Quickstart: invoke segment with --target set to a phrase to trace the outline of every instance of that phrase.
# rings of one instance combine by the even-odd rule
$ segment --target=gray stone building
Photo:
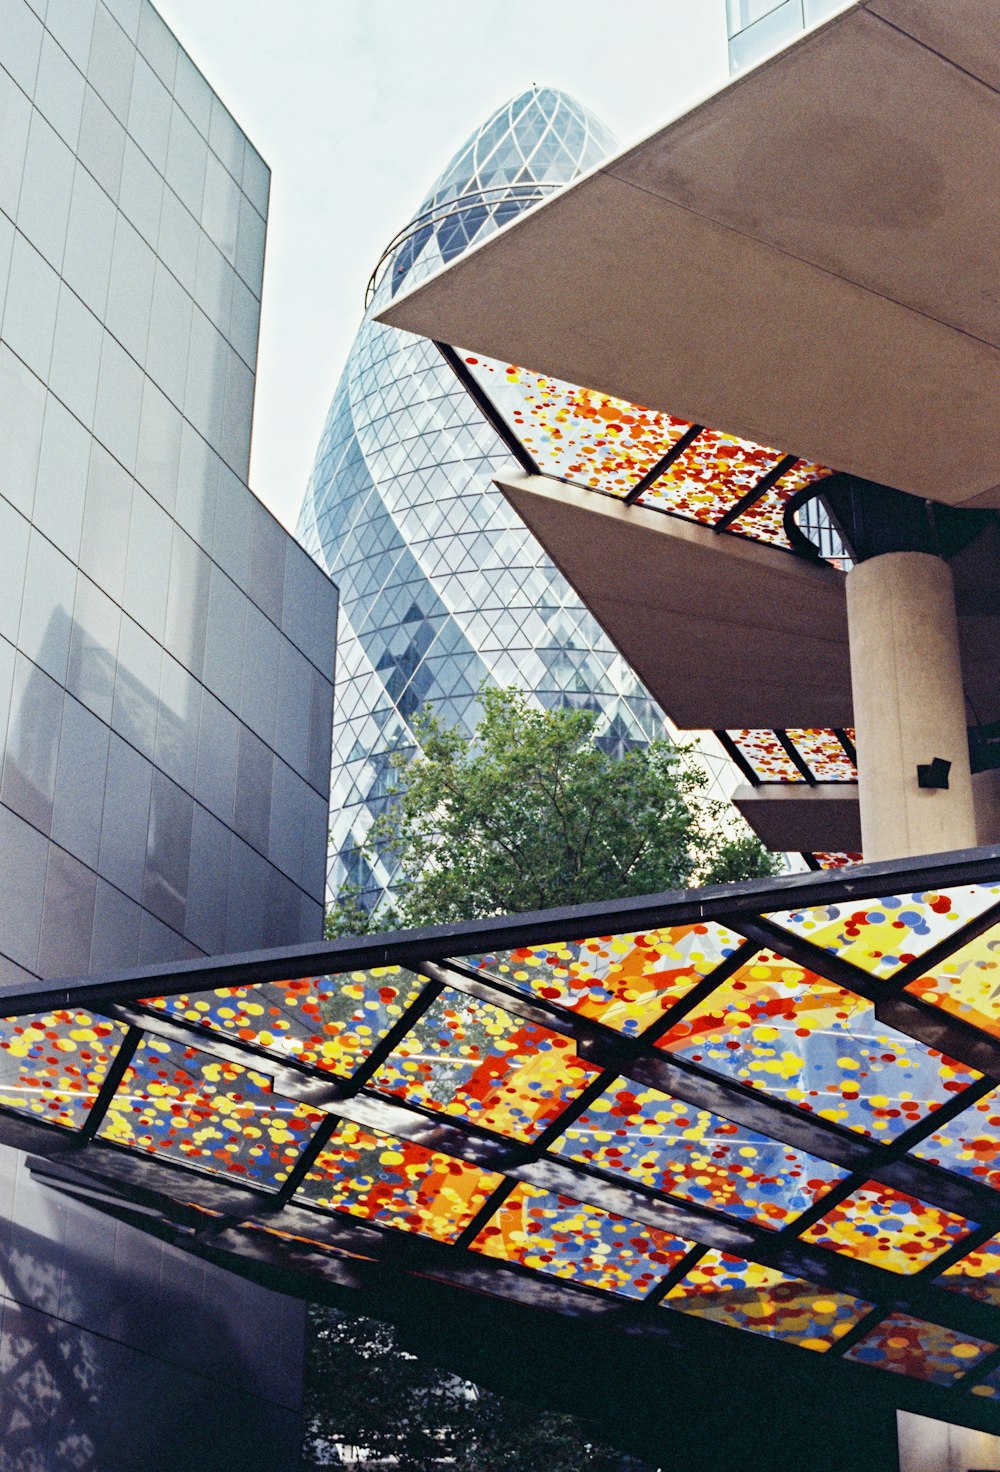
[[[320,938],[328,816],[336,596],[330,581],[249,492],[247,478],[269,183],[268,168],[147,0],[0,0],[0,991],[34,976],[51,979]],[[16,1152],[0,1152],[0,1466],[89,1468],[286,1467],[298,1461],[302,1314],[300,1306],[98,1219],[33,1182]]]

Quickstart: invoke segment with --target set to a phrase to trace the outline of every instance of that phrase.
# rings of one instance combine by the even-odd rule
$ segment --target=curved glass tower
[[[412,716],[427,704],[445,721],[472,730],[478,718],[477,694],[484,681],[524,688],[545,706],[579,705],[599,712],[599,741],[619,751],[670,731],[658,707],[491,482],[511,464],[507,451],[432,343],[374,323],[371,315],[404,285],[411,286],[553,190],[600,162],[614,147],[614,138],[595,117],[558,90],[532,88],[495,111],[460,150],[375,269],[369,303],[329,411],[301,512],[297,534],[339,585],[341,602],[332,774],[331,891],[351,882],[374,904],[393,878],[379,859],[371,865],[360,852],[373,819],[386,801],[392,752],[413,745]]]

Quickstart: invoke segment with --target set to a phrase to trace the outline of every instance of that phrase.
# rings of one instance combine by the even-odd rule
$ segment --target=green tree
[[[726,804],[705,797],[706,778],[688,749],[661,740],[617,758],[595,744],[596,715],[588,711],[535,709],[517,690],[483,690],[483,717],[472,739],[425,712],[414,724],[420,750],[396,757],[394,798],[372,829],[370,844],[398,862],[397,898],[369,915],[357,890],[344,891],[326,919],[329,937],[463,920],[774,874],[778,864]],[[645,1472],[642,1462],[599,1443],[585,1423],[566,1415],[542,1412],[479,1389],[405,1352],[388,1326],[318,1308],[312,1310],[307,1377],[307,1454],[315,1467],[339,1465],[337,1446],[364,1448],[368,1461],[392,1464],[402,1472],[571,1472]]]
[[[483,717],[472,739],[426,712],[414,722],[419,749],[393,758],[396,782],[393,800],[372,828],[370,843],[398,863],[397,900],[369,917],[356,891],[342,893],[327,922],[330,936],[403,926],[425,925],[644,894],[776,873],[776,861],[723,803],[705,797],[706,778],[689,749],[660,740],[616,757],[595,743],[596,714],[586,710],[534,708],[516,689],[485,689],[482,693]]]

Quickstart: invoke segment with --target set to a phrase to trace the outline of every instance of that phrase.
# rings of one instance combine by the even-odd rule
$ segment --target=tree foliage
[[[386,1324],[325,1309],[312,1309],[306,1381],[306,1454],[313,1468],[342,1466],[342,1447],[364,1465],[392,1464],[404,1472],[544,1472],[648,1472],[643,1463],[594,1439],[586,1425],[570,1415],[538,1410],[485,1391],[410,1354],[399,1345],[395,1331]]]
[[[616,757],[595,742],[596,715],[588,710],[534,708],[520,691],[488,688],[482,692],[483,717],[472,739],[426,712],[415,721],[419,749],[394,758],[396,786],[391,803],[373,827],[370,842],[399,865],[396,902],[369,919],[356,893],[343,893],[331,916],[329,934],[340,935],[401,925],[425,925],[630,896],[775,873],[775,862],[748,830],[739,833],[724,804],[705,797],[706,778],[688,749],[660,740]]]

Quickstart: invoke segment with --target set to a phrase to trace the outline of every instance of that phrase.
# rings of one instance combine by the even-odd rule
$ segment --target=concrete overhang
[[[688,114],[532,210],[385,309],[380,321],[610,393],[925,497],[959,505],[1000,506],[1000,302],[996,273],[1000,196],[991,185],[1000,151],[1000,11],[995,0],[864,0],[734,82]]]
[[[848,727],[854,725],[846,612],[845,575],[826,564],[813,563],[747,539],[718,533],[695,523],[542,477],[513,474],[495,483],[672,720],[681,729]],[[1000,721],[1000,573],[1000,534],[993,529],[953,560],[968,718],[976,726]]]
[[[861,853],[861,829],[857,785],[853,783],[820,783],[812,786],[796,784],[769,784],[758,787],[740,785],[730,799],[766,847],[774,851],[814,853],[818,852]]]

